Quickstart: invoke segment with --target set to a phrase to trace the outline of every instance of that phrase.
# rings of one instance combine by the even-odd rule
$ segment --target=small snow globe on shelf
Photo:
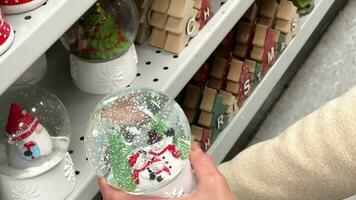
[[[77,87],[85,92],[97,94],[108,94],[125,87],[131,83],[136,76],[137,68],[137,57],[134,43],[138,30],[138,12],[134,1],[130,0],[99,0],[63,35],[62,42],[71,54],[70,58],[71,72],[72,78]]]
[[[45,76],[47,69],[47,59],[45,54],[44,54],[34,62],[23,74],[19,77],[15,83],[16,84],[28,84],[32,85],[36,84],[40,81],[41,81],[44,76]]]
[[[97,175],[105,179],[107,183],[114,187],[129,193],[135,194],[155,196],[166,196],[171,197],[180,196],[191,191],[196,184],[195,177],[192,171],[189,159],[189,152],[191,144],[191,136],[189,123],[184,113],[177,103],[165,95],[152,89],[142,88],[126,88],[103,99],[96,107],[89,120],[85,134],[85,148],[89,161],[96,171]]]
[[[37,87],[26,85],[18,85],[11,88],[0,96],[0,129],[2,130],[0,136],[0,174],[17,179],[26,179],[35,177],[44,174],[53,168],[61,162],[65,156],[70,142],[70,126],[68,114],[63,104],[55,95],[44,89]]]

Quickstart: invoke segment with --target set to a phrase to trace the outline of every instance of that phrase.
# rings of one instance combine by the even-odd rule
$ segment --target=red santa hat
[[[19,105],[15,104],[11,104],[10,111],[6,127],[6,137],[11,141],[20,141],[28,137],[34,132],[37,127],[39,123],[38,119],[29,113],[22,109]]]

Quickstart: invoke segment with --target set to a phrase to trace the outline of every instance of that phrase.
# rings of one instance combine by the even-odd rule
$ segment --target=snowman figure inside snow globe
[[[48,91],[38,87],[27,85],[16,85],[1,95],[0,102],[0,129],[4,131],[0,136],[0,174],[2,174],[17,179],[26,179],[35,177],[45,173],[60,163],[65,156],[70,142],[70,131],[68,114],[62,102],[53,94]]]
[[[192,171],[189,159],[189,153],[191,142],[191,136],[189,123],[182,110],[176,102],[160,92],[144,88],[127,88],[103,99],[96,107],[88,123],[85,135],[85,144],[86,152],[90,162],[99,176],[105,179],[107,183],[119,189],[129,193],[135,194],[155,196],[179,196],[191,192],[195,185],[195,177]]]

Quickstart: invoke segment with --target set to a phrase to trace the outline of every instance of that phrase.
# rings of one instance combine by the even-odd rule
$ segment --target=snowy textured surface
[[[338,16],[324,35],[319,43],[291,82],[289,87],[283,94],[261,126],[251,144],[272,138],[278,135],[292,124],[298,120],[312,112],[327,102],[341,95],[356,84],[356,11],[356,1],[350,1]],[[349,199],[347,200],[356,200],[356,196]]]

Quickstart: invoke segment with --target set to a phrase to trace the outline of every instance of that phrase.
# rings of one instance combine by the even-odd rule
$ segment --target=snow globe
[[[36,199],[52,199],[51,192],[60,189],[64,192],[60,195],[68,195],[74,187],[75,183],[75,175],[71,159],[67,151],[70,141],[70,127],[68,114],[63,104],[55,95],[44,89],[28,85],[15,85],[0,96],[0,127],[1,131],[0,138],[0,185],[2,185],[0,192],[0,199],[10,199],[14,196],[20,199],[32,194],[38,194]]]
[[[177,197],[187,193],[191,192],[196,184],[195,177],[192,171],[189,159],[189,152],[191,144],[191,136],[189,123],[184,113],[177,103],[165,95],[152,89],[142,88],[126,88],[103,99],[96,107],[89,120],[85,134],[85,148],[89,161],[96,171],[98,176],[104,178],[107,183],[116,188],[129,193],[143,195]]]
[[[134,41],[138,31],[138,24],[137,9],[133,0],[100,0],[92,7],[66,32],[62,38],[62,42],[66,48],[70,51],[71,76],[76,86],[85,92],[97,94],[106,94],[111,93],[125,87],[131,83],[136,76],[137,70],[137,57],[134,45]]]
[[[34,62],[17,80],[15,83],[16,84],[28,84],[32,85],[36,84],[40,81],[43,80],[41,79],[45,76],[47,69],[47,59],[45,54],[44,54]]]

